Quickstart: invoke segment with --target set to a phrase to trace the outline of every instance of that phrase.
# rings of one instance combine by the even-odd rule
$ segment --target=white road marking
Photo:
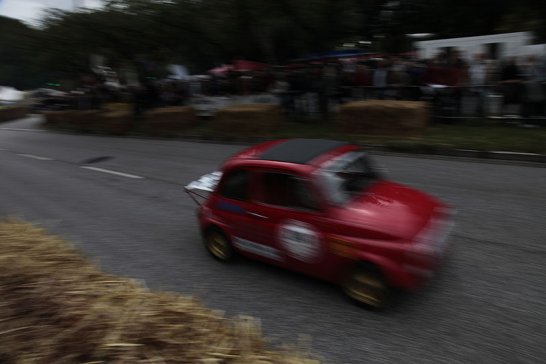
[[[531,153],[518,152],[504,151],[491,151],[491,153],[500,154],[507,154],[522,155],[537,156],[541,154]]]
[[[18,153],[17,155],[21,156],[38,160],[49,161],[54,160],[54,159],[46,157],[38,156],[30,154],[24,154]]]
[[[125,173],[101,168],[89,166],[81,166],[81,168],[100,172],[116,175],[129,178],[138,179],[144,179],[144,177]]]
[[[40,132],[44,132],[44,130],[36,129],[32,129],[18,128],[2,127],[0,130],[17,131],[27,131]]]

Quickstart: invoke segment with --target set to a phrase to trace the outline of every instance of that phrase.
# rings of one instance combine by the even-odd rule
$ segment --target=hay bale
[[[77,110],[63,110],[59,111],[44,111],[43,113],[45,120],[45,124],[52,127],[64,129],[75,129],[74,124],[74,120],[77,114]]]
[[[58,111],[43,111],[42,114],[44,118],[44,123],[48,126],[59,126],[57,125],[61,123],[62,118],[62,114]]]
[[[43,113],[46,125],[57,128],[77,131],[121,135],[126,133],[131,129],[133,122],[133,115],[128,104],[108,104],[110,107],[99,110],[86,110],[82,111],[74,110],[52,111],[47,111]]]
[[[86,132],[94,131],[94,124],[100,115],[100,110],[87,110],[83,111],[75,110],[64,110],[60,111],[44,111],[43,113],[45,120],[45,125],[56,128]]]
[[[196,116],[195,111],[191,106],[173,106],[154,109],[146,113],[141,127],[143,132],[154,135],[169,135],[174,136],[178,133],[194,126],[197,125],[198,120]]]
[[[266,135],[276,129],[280,125],[281,117],[281,110],[277,105],[263,104],[243,104],[230,106],[219,110],[213,123],[215,132],[228,135]]]
[[[28,111],[27,108],[20,106],[9,106],[5,107],[0,107],[0,122],[3,122],[10,121],[23,118],[27,115]]]
[[[79,111],[74,114],[73,126],[79,131],[84,132],[94,132],[96,129],[97,120],[101,117],[101,110],[85,110],[83,111]]]
[[[133,108],[132,104],[128,103],[106,103],[102,105],[102,109],[105,111],[109,112],[114,111],[119,111],[132,112]]]
[[[296,355],[289,352],[275,352],[268,350],[255,319],[242,318],[232,322],[217,312],[203,307],[196,299],[169,293],[153,293],[136,282],[104,273],[89,263],[73,248],[61,240],[25,223],[10,221],[0,223],[0,296],[2,300],[0,307],[0,363],[74,363],[78,362],[125,363],[155,362],[160,363],[301,363],[314,364],[319,362],[306,355]]]
[[[133,116],[131,112],[125,109],[121,108],[117,110],[101,112],[97,117],[93,123],[93,131],[100,133],[108,134],[121,135],[125,134],[130,131],[133,125]]]
[[[427,124],[429,116],[427,103],[423,102],[390,100],[368,100],[347,103],[340,107],[336,120],[336,124],[340,130],[347,133],[377,134],[382,135],[404,135],[415,134],[423,131]]]

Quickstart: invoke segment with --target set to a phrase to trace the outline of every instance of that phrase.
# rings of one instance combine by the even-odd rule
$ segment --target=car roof
[[[321,166],[325,162],[341,154],[354,150],[359,150],[362,148],[351,143],[332,140],[308,139],[279,139],[261,143],[245,148],[229,158],[220,165],[220,170],[225,171],[234,168],[244,167],[259,168],[265,167],[272,168],[279,168],[305,174],[310,173]]]
[[[300,138],[296,139],[291,139],[282,141],[268,148],[256,155],[255,159],[300,164],[310,164],[311,161],[324,154],[340,147],[349,144],[346,142],[334,140],[316,139],[307,139]]]

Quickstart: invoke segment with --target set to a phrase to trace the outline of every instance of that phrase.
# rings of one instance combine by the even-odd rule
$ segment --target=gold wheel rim
[[[222,260],[227,260],[228,256],[229,247],[227,241],[219,234],[215,233],[210,236],[208,240],[208,244],[207,245],[209,250],[213,255]]]
[[[356,273],[350,278],[348,283],[345,288],[348,295],[358,301],[374,307],[380,307],[384,303],[386,288],[383,282],[378,278],[366,273]]]

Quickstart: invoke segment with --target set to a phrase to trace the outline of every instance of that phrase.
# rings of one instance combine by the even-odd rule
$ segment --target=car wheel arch
[[[353,263],[346,271],[341,286],[347,298],[358,305],[371,310],[382,310],[391,306],[393,302],[392,298],[394,293],[393,286],[389,284],[387,277],[378,265],[366,260],[360,260]]]
[[[231,236],[222,227],[215,224],[209,224],[202,228],[202,236],[207,250],[214,258],[224,263],[233,261],[237,254],[235,247],[233,246]]]
[[[212,222],[202,227],[201,232],[204,237],[208,234],[214,231],[215,231],[223,235],[230,241],[231,241],[231,237],[229,233],[226,231],[225,227],[223,227],[219,224]]]
[[[396,285],[393,279],[394,273],[391,267],[395,264],[393,263],[383,257],[371,254],[359,254],[356,258],[348,267],[342,271],[342,275],[340,278],[341,280],[345,279],[346,275],[350,273],[354,269],[357,267],[366,267],[372,270],[374,270],[382,276],[388,284],[392,285]]]

